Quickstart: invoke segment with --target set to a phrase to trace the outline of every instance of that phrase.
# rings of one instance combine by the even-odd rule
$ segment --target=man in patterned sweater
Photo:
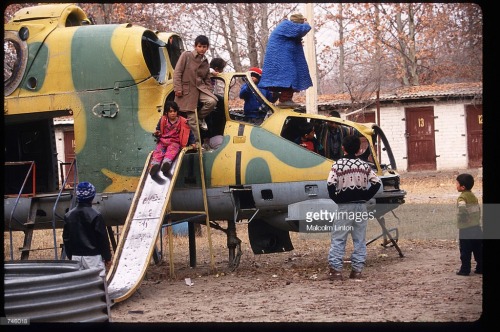
[[[343,157],[333,164],[327,180],[327,186],[330,198],[338,204],[337,217],[332,228],[331,243],[328,258],[331,280],[342,280],[343,259],[345,252],[346,240],[350,232],[354,247],[351,257],[351,268],[350,279],[360,279],[366,258],[366,230],[369,214],[367,210],[366,202],[374,196],[381,186],[381,181],[368,164],[356,156],[361,144],[359,137],[355,135],[349,135],[344,138],[342,142]]]

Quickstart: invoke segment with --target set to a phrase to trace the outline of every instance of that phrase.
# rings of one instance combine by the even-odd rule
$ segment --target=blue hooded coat
[[[311,26],[307,23],[296,23],[289,20],[284,20],[273,30],[269,38],[266,50],[262,71],[263,72],[259,86],[267,88],[274,87],[287,88],[291,88],[297,91],[305,90],[313,85],[312,83],[302,44],[302,38],[311,30]]]

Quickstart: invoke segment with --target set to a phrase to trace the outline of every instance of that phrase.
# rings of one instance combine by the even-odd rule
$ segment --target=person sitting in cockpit
[[[359,132],[354,128],[349,126],[345,126],[338,123],[332,121],[328,121],[323,126],[320,133],[319,138],[320,141],[324,147],[325,157],[333,160],[337,160],[343,157],[343,152],[341,148],[343,138],[347,136],[352,135],[360,136]],[[370,154],[369,146],[362,154],[357,156],[361,159],[367,161]],[[331,111],[329,115],[333,117],[340,118],[340,114],[336,111]]]
[[[239,97],[245,101],[244,106],[244,121],[254,124],[259,125],[263,122],[267,114],[266,105],[250,88],[247,83],[242,85],[240,92]],[[255,67],[251,67],[249,71],[254,84],[258,86],[262,73],[262,69]],[[259,87],[260,92],[263,94],[266,99],[273,103],[278,99],[278,95],[274,93],[267,89]]]
[[[304,123],[299,126],[300,136],[296,138],[294,142],[306,148],[311,151],[315,152],[322,155],[324,154],[324,150],[321,144],[315,136],[315,132],[314,125],[308,121]]]

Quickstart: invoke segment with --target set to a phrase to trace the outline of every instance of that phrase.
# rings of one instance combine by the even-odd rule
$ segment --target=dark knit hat
[[[260,79],[262,74],[262,70],[260,68],[256,67],[252,67],[248,70],[251,74],[251,76],[255,77]]]
[[[91,200],[95,197],[96,191],[95,187],[90,183],[88,182],[80,182],[77,186],[76,193],[78,202],[83,202]]]

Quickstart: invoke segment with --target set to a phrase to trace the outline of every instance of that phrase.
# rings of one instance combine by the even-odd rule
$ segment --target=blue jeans
[[[365,264],[366,256],[366,230],[368,219],[368,215],[366,203],[350,203],[346,204],[338,204],[337,217],[333,224],[333,229],[331,235],[331,244],[328,257],[329,266],[338,271],[342,271],[346,243],[349,232],[352,238],[354,248],[351,257],[351,265],[353,270],[361,272]]]

